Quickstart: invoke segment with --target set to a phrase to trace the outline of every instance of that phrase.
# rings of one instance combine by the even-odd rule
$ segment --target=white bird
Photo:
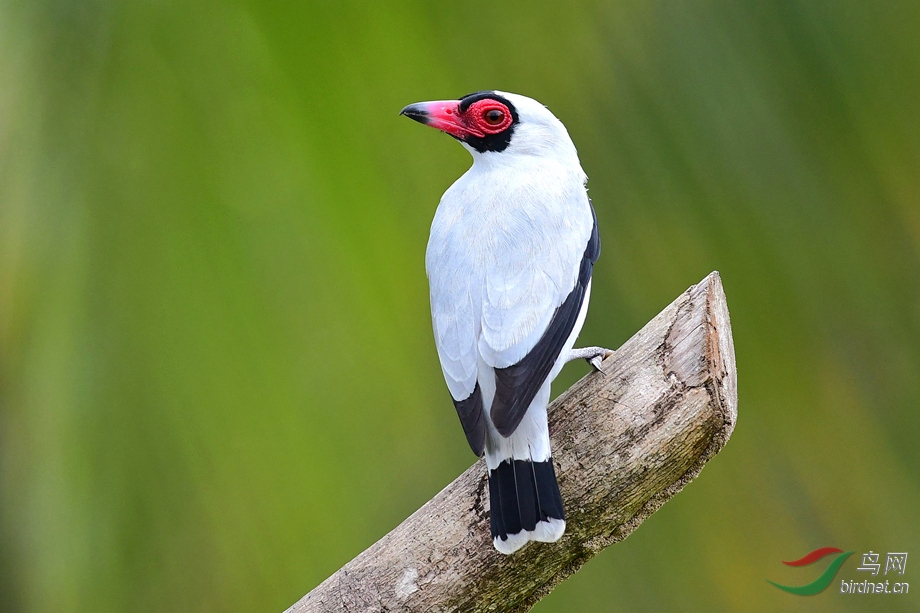
[[[547,416],[551,382],[568,360],[585,358],[597,369],[609,350],[597,347],[572,350],[587,313],[593,265],[601,252],[596,219],[585,185],[587,180],[575,148],[563,124],[543,105],[525,96],[485,90],[455,100],[416,103],[405,107],[400,113],[455,137],[473,156],[473,166],[443,194],[433,220],[426,257],[434,335],[444,377],[472,451],[485,459],[489,473],[491,535],[496,550],[509,555],[531,541],[556,542],[565,532],[565,516],[551,455]]]

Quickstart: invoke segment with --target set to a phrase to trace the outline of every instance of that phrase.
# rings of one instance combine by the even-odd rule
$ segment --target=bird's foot
[[[613,351],[609,349],[595,346],[570,350],[566,361],[571,361],[577,359],[585,359],[595,370],[600,371],[601,369],[602,360],[612,355]]]

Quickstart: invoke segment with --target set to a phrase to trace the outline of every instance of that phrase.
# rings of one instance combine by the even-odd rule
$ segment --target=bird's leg
[[[602,360],[607,357],[613,354],[613,350],[595,346],[570,350],[566,358],[566,362],[578,359],[584,359],[596,370],[600,371]]]

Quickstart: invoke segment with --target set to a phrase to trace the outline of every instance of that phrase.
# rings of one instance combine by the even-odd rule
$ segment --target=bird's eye
[[[465,110],[461,110],[472,129],[478,130],[480,139],[487,135],[492,135],[501,133],[508,129],[514,122],[513,111],[505,104],[495,99],[485,99],[476,101]]]
[[[498,109],[490,109],[483,114],[483,118],[487,124],[494,126],[500,125],[504,120],[504,112]]]

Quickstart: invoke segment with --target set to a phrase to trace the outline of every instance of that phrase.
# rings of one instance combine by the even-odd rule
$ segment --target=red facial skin
[[[471,137],[484,138],[489,135],[500,133],[509,127],[513,121],[511,114],[505,105],[495,100],[483,99],[472,104],[463,112],[459,111],[459,101],[438,101],[421,103],[411,106],[424,111],[427,115],[424,121],[425,124],[447,133],[461,140]]]

